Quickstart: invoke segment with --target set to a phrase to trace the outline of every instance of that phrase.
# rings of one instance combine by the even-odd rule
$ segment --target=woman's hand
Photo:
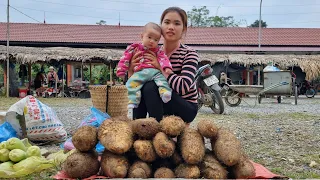
[[[147,59],[148,59],[151,61],[146,63],[149,64],[155,67],[155,68],[160,70],[161,72],[162,70],[162,69],[158,61],[157,56],[155,53],[149,50],[148,49],[147,53],[144,54],[144,58]]]
[[[128,78],[132,75],[134,71],[134,67],[139,65],[140,61],[142,58],[141,54],[142,52],[140,51],[138,52],[135,50],[129,65],[128,76]]]

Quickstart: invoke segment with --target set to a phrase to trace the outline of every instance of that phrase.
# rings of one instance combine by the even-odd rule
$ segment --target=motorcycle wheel
[[[200,110],[203,105],[203,104],[198,98],[198,112]]]
[[[226,104],[231,107],[235,107],[239,105],[240,104],[242,100],[240,96],[239,98],[238,92],[234,91],[230,90],[232,91],[228,91],[226,94],[225,99]]]
[[[316,93],[314,89],[310,88],[312,89],[307,89],[305,93],[306,97],[309,98],[313,98],[314,97]]]
[[[212,91],[210,87],[210,89],[212,96],[213,100],[214,98],[213,104],[209,106],[212,110],[213,111],[217,114],[222,114],[224,111],[224,105],[220,92],[213,90]],[[218,107],[215,106],[218,105]]]

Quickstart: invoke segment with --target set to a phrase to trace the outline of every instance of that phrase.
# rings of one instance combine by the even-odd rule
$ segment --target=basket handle
[[[107,87],[106,92],[107,90],[106,95],[106,113],[108,113],[108,100],[109,94],[109,90],[111,86],[109,85],[107,85]]]

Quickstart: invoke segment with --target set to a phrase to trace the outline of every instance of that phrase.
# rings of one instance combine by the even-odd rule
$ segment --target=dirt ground
[[[263,165],[274,173],[293,178],[320,178],[320,98],[318,97],[312,99],[300,98],[297,106],[292,104],[293,99],[284,99],[282,104],[276,103],[274,99],[265,99],[262,104],[254,106],[254,99],[246,99],[247,105],[244,101],[240,106],[234,108],[226,106],[225,114],[221,115],[213,114],[209,108],[203,107],[194,121],[191,126],[195,127],[198,121],[202,119],[209,119],[215,122],[218,126],[228,128],[233,131],[240,140],[244,150],[252,160]],[[91,99],[68,99],[54,98],[46,99],[40,98],[39,100],[53,108],[63,123],[70,136],[84,117],[90,114]],[[0,98],[0,110],[6,110],[19,99],[15,98]],[[40,177],[47,178],[56,171],[51,171],[46,174],[42,174]],[[55,150],[59,149],[58,144],[46,146]]]

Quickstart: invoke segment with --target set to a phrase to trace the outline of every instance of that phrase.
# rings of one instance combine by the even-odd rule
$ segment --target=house
[[[212,63],[221,62],[232,64],[239,64],[246,69],[242,75],[252,79],[246,83],[252,84],[253,72],[258,70],[251,65],[265,65],[269,62],[275,63],[282,67],[295,66],[299,66],[306,74],[306,79],[311,79],[320,75],[320,28],[263,28],[261,32],[261,48],[258,48],[258,28],[226,27],[192,27],[187,30],[186,36],[183,38],[183,42],[198,51],[201,61],[208,61]],[[10,45],[12,50],[16,47],[16,54],[12,53],[14,58],[19,59],[23,62],[33,62],[46,61],[51,59],[67,61],[68,82],[78,74],[81,63],[74,64],[71,62],[92,62],[95,60],[118,60],[121,53],[128,44],[139,41],[142,26],[124,26],[102,25],[57,24],[18,23],[10,23]],[[6,45],[6,23],[0,23],[0,45]],[[0,61],[5,59],[5,49],[3,46],[0,50]],[[41,52],[37,52],[36,48],[41,48]],[[60,49],[51,51],[50,48]],[[94,56],[96,51],[101,53]]]

